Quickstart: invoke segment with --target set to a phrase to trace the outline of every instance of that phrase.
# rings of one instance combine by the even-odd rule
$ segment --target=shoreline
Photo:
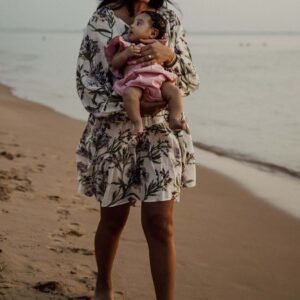
[[[197,165],[206,167],[219,173],[230,177],[248,189],[257,196],[277,208],[300,220],[300,197],[299,172],[294,171],[280,166],[259,161],[250,157],[245,157],[241,154],[231,153],[213,146],[205,145],[199,142],[194,142]],[[6,84],[0,83],[0,87],[8,88],[14,97],[18,98],[33,104],[41,105],[43,107],[53,110],[54,112],[83,124],[86,124],[82,119],[67,115],[63,112],[59,111],[54,108],[33,100],[20,98],[14,91],[14,87],[10,86]],[[288,195],[288,201],[285,199]]]
[[[194,147],[207,152],[212,153],[220,157],[228,158],[239,162],[248,164],[248,165],[260,170],[273,174],[291,176],[289,177],[300,179],[300,172],[284,166],[277,164],[257,159],[249,155],[233,151],[228,151],[219,147],[206,144],[199,142],[194,142]]]
[[[99,206],[95,199],[78,195],[75,164],[75,149],[85,124],[55,111],[43,105],[20,99],[12,95],[7,87],[0,85],[0,222],[0,298],[4,300],[17,299],[70,299],[81,296],[92,295],[96,269],[93,246],[93,236],[99,220]],[[298,280],[300,276],[300,221],[273,207],[252,193],[237,181],[202,165],[197,167],[198,185],[194,188],[183,190],[181,202],[175,205],[174,215],[177,256],[177,276],[176,295],[178,299],[197,300],[203,298],[213,300],[267,299],[278,300],[298,299],[300,295]],[[147,245],[140,223],[140,205],[131,209],[129,218],[121,238],[113,274],[115,300],[150,300],[154,298],[154,293],[150,270]],[[200,163],[207,159],[201,152]],[[222,158],[222,167],[225,171],[225,162]]]
[[[272,175],[284,175],[289,176],[292,178],[298,178],[300,181],[300,171],[284,165],[265,160],[262,160],[253,155],[245,154],[242,152],[230,150],[221,147],[203,143],[198,141],[194,141],[194,147],[202,151],[209,153],[215,154],[219,157],[223,157],[228,158],[234,161],[245,163],[254,168]],[[16,90],[16,88],[6,83],[0,82],[4,86],[10,88],[13,95],[17,97],[31,102],[40,104],[50,108],[57,112],[72,118],[79,121],[85,121],[84,116],[87,118],[88,117],[88,113],[84,111],[79,115],[75,117],[76,113],[72,115],[66,113],[66,111],[62,109],[58,110],[54,106],[46,105],[45,103],[30,99],[30,97],[25,97]],[[77,94],[73,96],[77,97]],[[79,102],[76,104],[79,105]]]
[[[203,166],[215,171],[232,179],[245,188],[251,193],[262,200],[292,217],[298,220],[300,219],[300,190],[299,179],[294,178],[283,174],[272,174],[255,168],[251,165],[225,157],[219,156],[213,153],[212,153],[195,148],[195,153],[197,161]]]

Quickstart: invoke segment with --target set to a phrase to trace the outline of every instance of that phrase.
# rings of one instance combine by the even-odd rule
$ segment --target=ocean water
[[[200,89],[186,100],[185,109],[189,116],[194,129],[194,140],[200,142],[202,147],[231,157],[256,163],[261,166],[284,172],[299,177],[300,175],[300,101],[300,35],[266,34],[257,34],[237,35],[191,35],[190,40],[192,47],[194,61],[199,70],[201,81]]]
[[[201,84],[199,90],[184,100],[184,108],[190,124],[194,140],[199,147],[233,158],[252,162],[261,167],[280,171],[300,178],[300,84],[300,35],[265,34],[193,34],[188,36],[195,64],[200,75]],[[83,32],[8,32],[0,31],[0,82],[11,86],[16,95],[51,107],[58,111],[75,118],[84,120],[88,117],[78,98],[75,88],[75,70],[78,51]]]

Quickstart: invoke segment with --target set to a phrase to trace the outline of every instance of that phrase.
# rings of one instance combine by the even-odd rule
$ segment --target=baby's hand
[[[135,57],[140,57],[140,48],[133,44],[131,45],[130,46],[126,48],[126,51],[125,49],[128,58]]]

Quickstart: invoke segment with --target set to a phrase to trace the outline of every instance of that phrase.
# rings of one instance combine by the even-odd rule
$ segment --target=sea
[[[205,33],[188,33],[187,38],[192,54],[194,64],[200,76],[200,85],[198,90],[184,99],[184,110],[188,120],[195,145],[197,163],[219,171],[233,178],[271,204],[300,219],[300,83],[300,33]],[[82,30],[67,31],[63,30],[20,30],[0,29],[0,82],[11,87],[14,94],[22,98],[45,105],[63,114],[79,120],[86,120],[88,116],[81,103],[76,91],[75,74],[78,52],[83,34]]]
[[[196,146],[219,155],[250,163],[272,171],[281,172],[300,179],[300,34],[266,33],[191,33],[187,36],[194,62],[200,77],[200,86],[198,90],[184,99],[184,107]],[[12,87],[16,95],[48,106],[62,113],[77,119],[86,120],[87,115],[76,93],[75,80],[76,61],[83,31],[0,30],[0,82]]]

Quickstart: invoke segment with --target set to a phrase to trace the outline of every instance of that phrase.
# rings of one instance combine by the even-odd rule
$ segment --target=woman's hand
[[[140,102],[140,107],[141,115],[143,116],[150,115],[154,115],[158,113],[163,109],[167,107],[167,102],[163,101],[164,100],[160,101],[150,102],[142,98]]]
[[[144,62],[144,66],[153,65],[151,64],[157,63],[162,65],[165,63],[169,64],[168,63],[174,60],[175,55],[173,51],[168,47],[164,45],[159,41],[154,39],[141,39],[141,42],[147,46],[142,47],[140,52],[140,56],[141,56],[137,61],[137,63],[141,63]]]

